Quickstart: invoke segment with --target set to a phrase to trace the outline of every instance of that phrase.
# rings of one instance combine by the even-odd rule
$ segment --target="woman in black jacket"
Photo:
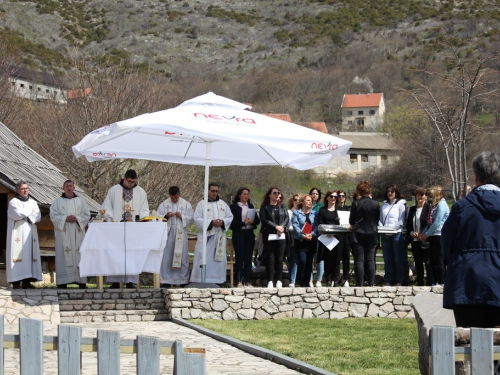
[[[274,276],[276,276],[276,287],[281,289],[282,285],[283,261],[286,244],[286,237],[285,233],[289,226],[289,218],[287,210],[285,206],[281,204],[279,200],[280,192],[277,187],[270,187],[266,193],[260,209],[261,230],[264,249],[266,256],[266,267],[268,282],[268,289],[273,287]]]
[[[427,197],[425,189],[419,187],[415,192],[416,202],[415,206],[410,207],[406,222],[406,233],[405,242],[406,244],[411,243],[411,246],[414,258],[417,277],[417,282],[418,286],[424,286],[424,263],[427,274],[427,286],[433,285],[433,275],[432,268],[430,265],[430,254],[429,243],[419,240],[419,233],[426,227],[430,206],[427,202]]]
[[[252,263],[252,257],[255,244],[255,239],[254,230],[260,222],[259,217],[255,214],[255,209],[249,198],[250,190],[243,187],[238,190],[236,195],[230,208],[234,218],[231,224],[233,246],[235,251],[236,273],[236,277],[238,281],[238,287],[243,287],[243,281],[246,287],[252,287],[251,281]],[[248,215],[249,210],[253,210],[253,215]]]

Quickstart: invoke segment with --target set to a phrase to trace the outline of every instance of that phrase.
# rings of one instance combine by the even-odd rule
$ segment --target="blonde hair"
[[[444,197],[444,193],[441,185],[436,185],[434,186],[433,186],[428,189],[429,197],[430,198],[432,199],[434,204],[435,204]]]

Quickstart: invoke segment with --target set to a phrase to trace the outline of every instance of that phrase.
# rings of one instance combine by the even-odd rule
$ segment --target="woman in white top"
[[[404,248],[404,238],[402,234],[403,224],[405,220],[405,201],[399,189],[395,184],[391,184],[386,188],[385,199],[380,212],[380,219],[378,225],[390,228],[395,229],[397,233],[391,236],[387,235],[382,235],[382,248],[384,260],[385,276],[385,285],[391,285],[391,280],[394,279],[393,274],[395,272],[395,284],[400,286],[403,278],[403,251],[407,251]],[[397,269],[393,269],[393,261]]]

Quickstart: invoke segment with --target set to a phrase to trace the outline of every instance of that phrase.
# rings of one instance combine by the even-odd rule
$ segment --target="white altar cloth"
[[[102,223],[98,222],[89,224],[89,228],[81,245],[80,277],[95,276],[120,275],[137,275],[143,272],[159,273],[163,254],[167,239],[167,224],[163,222],[122,222]]]

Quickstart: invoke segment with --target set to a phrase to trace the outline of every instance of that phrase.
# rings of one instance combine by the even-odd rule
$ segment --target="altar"
[[[89,224],[89,228],[81,245],[80,277],[98,276],[97,289],[103,289],[102,276],[117,275],[139,275],[143,272],[149,272],[154,274],[154,288],[160,288],[159,272],[167,239],[167,224],[163,222],[94,222]]]

